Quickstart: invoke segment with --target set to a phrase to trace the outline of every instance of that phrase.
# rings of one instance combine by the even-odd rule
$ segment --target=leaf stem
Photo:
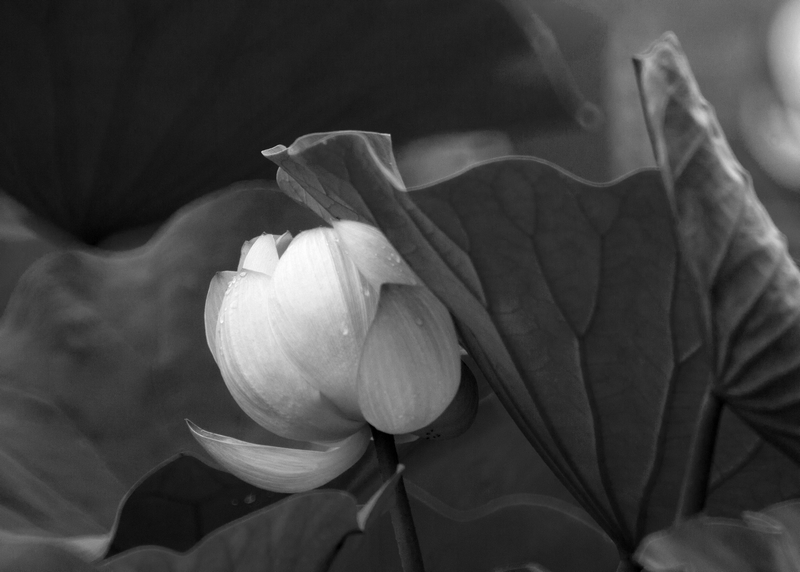
[[[408,572],[424,572],[424,568],[421,551],[415,529],[407,494],[402,475],[396,485],[394,498],[390,507],[390,513],[403,571]],[[383,479],[388,480],[395,474],[398,462],[398,458],[393,436],[371,427],[379,467]]]
[[[704,509],[716,441],[722,409],[722,402],[710,387],[705,395],[702,403],[689,457],[687,469],[683,481],[675,519],[675,523],[690,517]]]

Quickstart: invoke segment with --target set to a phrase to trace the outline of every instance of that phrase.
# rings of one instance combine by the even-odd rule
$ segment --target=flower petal
[[[319,228],[298,234],[281,258],[274,274],[276,311],[271,317],[273,327],[286,353],[305,375],[307,380],[329,398],[348,416],[364,422],[357,404],[356,375],[362,345],[377,305],[377,293],[363,277],[338,241],[336,233],[331,228]]]
[[[366,420],[381,431],[393,434],[414,432],[426,426],[442,414],[456,395],[460,380],[460,359],[459,348],[452,320],[446,308],[426,287],[388,284],[381,288],[379,307],[365,342],[358,372],[358,392],[359,404]]]
[[[305,376],[286,355],[270,324],[274,311],[273,278],[257,272],[239,272],[232,280],[225,295],[216,326],[217,361],[226,384],[237,403],[249,416],[269,431],[287,438],[308,441],[337,441],[357,431],[363,424],[363,419],[354,420],[347,417],[315,387],[307,383]]]
[[[334,230],[347,250],[348,255],[355,263],[361,273],[377,291],[383,283],[391,283],[417,285],[421,283],[415,274],[380,230],[370,225],[354,221],[341,220],[333,223]]]
[[[215,361],[217,361],[216,334],[217,324],[219,313],[227,287],[237,273],[230,271],[223,271],[215,274],[210,284],[206,299],[205,308],[205,327],[206,339],[210,350]]]
[[[244,243],[242,247],[238,269],[239,271],[244,270],[256,271],[271,276],[278,263],[279,255],[277,244],[278,240],[285,240],[286,233],[280,237],[269,234],[264,234]],[[289,242],[291,239],[291,235],[289,235]]]
[[[349,468],[362,456],[370,441],[370,432],[366,427],[346,439],[328,446],[309,446],[315,449],[293,449],[249,443],[206,431],[187,420],[190,429],[196,439],[209,454],[228,471],[248,483],[261,488],[277,492],[292,493],[314,489],[335,478]]]

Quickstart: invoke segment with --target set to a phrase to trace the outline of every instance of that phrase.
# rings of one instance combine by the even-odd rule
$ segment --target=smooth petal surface
[[[385,283],[416,285],[420,283],[418,278],[381,231],[371,225],[355,221],[345,220],[332,222],[333,227],[337,235],[346,249],[349,256],[356,265],[361,273],[377,291]]]
[[[413,432],[429,424],[445,410],[456,394],[460,380],[460,352],[453,323],[447,310],[426,287],[386,284],[382,289],[377,313],[365,341],[358,372],[358,399],[362,412],[369,423],[382,431],[393,434]]]
[[[355,463],[363,454],[369,443],[369,430],[364,428],[341,442],[325,446],[316,446],[316,450],[293,449],[249,443],[203,430],[187,420],[193,435],[209,454],[226,469],[246,482],[258,487],[277,492],[292,493],[306,491],[319,487],[339,475]]]
[[[359,421],[363,420],[358,405],[356,390],[356,375],[363,342],[377,306],[378,294],[361,274],[340,243],[337,234],[331,228],[319,228],[299,234],[292,242],[282,257],[274,275],[275,306],[269,317],[282,349],[291,359],[295,367],[304,374],[306,381],[317,388],[348,416]]]
[[[337,407],[314,386],[307,383],[306,377],[285,352],[285,345],[279,342],[271,325],[276,310],[272,291],[273,279],[261,273],[244,271],[234,276],[228,286],[217,322],[217,351],[218,363],[224,379],[235,400],[249,416],[270,431],[287,438],[308,441],[335,441],[345,438],[359,429],[363,421],[345,418]]]
[[[279,257],[277,246],[277,241],[280,237],[269,234],[265,234],[245,242],[242,248],[238,270],[250,270],[259,272],[267,275],[271,277],[278,263]]]
[[[223,271],[215,274],[210,284],[206,298],[204,313],[206,340],[215,362],[217,359],[216,332],[220,309],[222,305],[226,289],[236,275],[236,272],[230,271]]]

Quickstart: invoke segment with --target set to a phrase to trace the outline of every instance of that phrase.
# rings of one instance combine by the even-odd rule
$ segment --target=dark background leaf
[[[400,142],[440,131],[486,129],[574,128],[520,29],[500,3],[469,0],[395,2],[355,0],[341,6],[326,3],[235,0],[145,2],[128,0],[82,2],[45,0],[40,2],[8,1],[0,5],[0,72],[8,81],[0,96],[0,124],[4,153],[0,162],[0,187],[45,218],[91,244],[123,229],[159,222],[192,199],[238,180],[270,177],[275,170],[258,155],[262,149],[309,132],[340,129],[365,129],[392,132]],[[568,5],[548,2],[542,8],[561,36],[572,35],[579,26],[583,38],[602,39],[604,29],[597,17]],[[568,54],[588,52],[581,42],[570,41],[565,47]],[[597,64],[601,51],[589,50]]]
[[[276,504],[215,531],[185,555],[161,548],[149,547],[129,551],[101,564],[99,570],[121,572],[133,571],[172,572],[215,572],[221,570],[233,572],[253,572],[265,570],[290,570],[300,572],[325,572],[344,538],[359,531],[356,519],[357,508],[353,496],[340,491],[321,490],[291,496]]]

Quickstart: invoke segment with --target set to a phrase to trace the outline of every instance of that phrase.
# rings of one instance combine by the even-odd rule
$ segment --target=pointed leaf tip
[[[393,476],[382,484],[379,488],[359,510],[356,516],[359,529],[363,531],[374,522],[376,518],[380,516],[394,497],[397,483],[405,469],[404,464],[398,464],[395,472]]]

